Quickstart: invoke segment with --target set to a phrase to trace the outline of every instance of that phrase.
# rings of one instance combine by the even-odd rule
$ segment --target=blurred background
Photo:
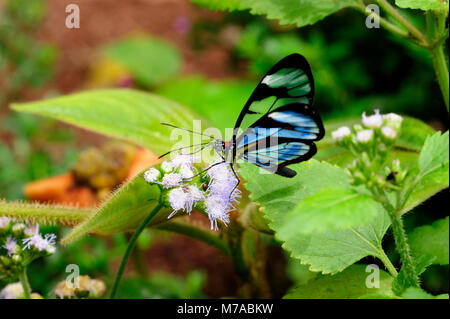
[[[135,147],[54,121],[12,112],[8,106],[11,102],[37,100],[87,89],[125,87],[151,91],[177,101],[193,109],[219,128],[232,127],[238,113],[263,74],[277,61],[290,53],[299,52],[310,61],[316,84],[315,106],[325,121],[348,117],[377,109],[417,117],[436,129],[448,129],[448,118],[428,53],[403,41],[392,37],[384,29],[366,29],[363,15],[351,10],[343,10],[310,27],[299,28],[283,26],[247,12],[214,12],[200,8],[186,0],[0,0],[0,197],[9,200],[31,199],[66,203],[77,202],[89,207],[101,200],[128,176],[139,151]],[[119,296],[131,298],[170,297],[179,298],[232,296],[236,294],[236,276],[228,259],[219,251],[195,240],[152,230],[141,235],[134,261],[128,270],[143,280],[130,278]],[[70,263],[80,264],[81,273],[105,279],[115,273],[128,236],[120,234],[107,239],[90,237],[57,251],[56,255],[34,262],[29,271],[31,286],[46,294],[63,278],[65,266]],[[276,261],[267,270],[275,296],[280,296],[294,282],[304,281],[315,275],[288,258],[274,243],[271,258]],[[441,208],[446,202],[448,189],[418,208],[420,213],[405,217],[408,228],[429,223],[448,214]],[[424,275],[424,286],[434,294],[448,291],[448,266],[432,266]],[[68,29],[65,25],[67,4],[78,4],[81,20],[79,29]],[[42,184],[24,190],[25,184],[56,176],[54,181],[45,180],[47,188],[65,181],[74,187],[41,193]],[[420,13],[410,11],[410,18],[420,23]],[[67,171],[75,173],[75,182],[65,180]],[[392,239],[388,234],[385,245],[393,247]],[[48,230],[59,233],[65,230],[47,226]],[[105,160],[109,161],[111,169],[104,169]]]

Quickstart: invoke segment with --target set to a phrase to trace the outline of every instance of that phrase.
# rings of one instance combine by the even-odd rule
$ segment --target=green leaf
[[[169,150],[171,146],[170,137],[171,128],[159,124],[164,121],[185,128],[191,128],[194,119],[200,119],[193,112],[177,103],[157,95],[126,89],[110,89],[108,90],[96,90],[73,94],[41,101],[13,104],[12,108],[17,111],[41,115],[59,120],[96,132],[130,141],[148,148],[156,153],[163,153]]]
[[[371,274],[371,272],[366,272],[367,265],[353,265],[341,273],[331,276],[321,276],[314,280],[310,281],[305,285],[300,286],[291,290],[289,293],[282,298],[287,299],[343,299],[358,298],[370,294],[375,294],[382,295],[385,297],[393,297],[393,294],[391,290],[391,285],[393,278],[387,273],[382,270],[379,270],[379,288],[367,288],[366,281]]]
[[[426,11],[429,10],[439,9],[443,9],[448,8],[448,1],[444,0],[395,0],[396,5],[402,8],[419,9]]]
[[[382,214],[368,226],[338,231],[306,235],[289,232],[279,232],[286,222],[286,215],[296,207],[301,200],[324,189],[332,187],[349,187],[348,178],[343,169],[325,162],[319,162],[315,160],[289,166],[297,171],[297,176],[291,179],[287,179],[273,174],[260,174],[258,168],[249,164],[241,165],[240,174],[246,180],[245,187],[250,193],[250,199],[263,207],[263,212],[269,221],[270,228],[276,232],[276,237],[283,242],[283,248],[289,252],[293,258],[300,259],[301,263],[311,265],[310,270],[331,274],[339,272],[362,258],[370,255],[380,258],[382,254],[381,241],[390,223],[386,213]]]
[[[406,272],[405,267],[402,267],[396,278],[394,280],[392,285],[392,289],[396,295],[402,295],[407,289],[411,287],[410,279],[409,281]],[[415,256],[413,260],[416,273],[419,276],[431,265],[433,264],[436,257],[432,257],[424,255]]]
[[[435,258],[434,264],[445,265],[449,265],[449,217],[447,216],[446,218],[437,220],[433,224],[417,227],[408,235],[408,240],[411,250],[413,256],[426,256],[429,258]]]
[[[293,24],[299,27],[312,24],[344,8],[354,6],[359,6],[361,2],[358,0],[342,0],[338,1],[330,0],[304,0],[290,1],[268,0],[190,0],[195,3],[216,10],[244,10],[249,9],[252,14],[257,15],[266,15],[268,19],[276,19],[280,21],[280,24]]]
[[[142,36],[132,36],[107,45],[104,49],[105,55],[117,61],[130,71],[136,80],[144,86],[153,86],[162,82],[170,78],[179,72],[181,64],[181,57],[177,50],[171,45],[162,40],[150,37]]]
[[[136,228],[143,219],[154,209],[158,202],[160,195],[160,188],[156,185],[149,185],[143,177],[143,171],[133,179],[127,183],[115,193],[111,195],[110,199],[101,206],[87,219],[72,229],[73,230],[60,241],[64,245],[70,243],[90,233],[95,233],[105,235],[132,230]],[[171,210],[164,208],[150,221],[149,226],[160,224],[168,221],[167,217]]]
[[[447,299],[449,298],[448,294],[443,294],[436,296],[434,296],[430,294],[419,288],[414,287],[410,287],[403,293],[401,297],[405,299]]]
[[[402,211],[403,214],[410,210],[442,190],[449,187],[449,133],[448,131],[442,135],[439,131],[427,138],[418,158],[419,172],[412,190]]]
[[[222,130],[229,128],[234,127],[237,117],[243,106],[255,87],[256,83],[245,81],[213,81],[196,76],[197,77],[189,77],[167,82],[166,84],[158,88],[156,92],[161,95],[187,106],[208,120],[213,126]]]
[[[379,217],[382,211],[382,207],[368,195],[360,193],[350,188],[338,188],[334,187],[322,190],[304,199],[294,210],[287,212],[284,224],[278,231],[281,234],[286,234],[293,233],[297,235],[303,234],[304,235],[319,232],[330,232],[347,229],[351,227],[355,227],[366,226]]]

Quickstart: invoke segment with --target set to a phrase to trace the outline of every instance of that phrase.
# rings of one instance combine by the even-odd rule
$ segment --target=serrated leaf
[[[338,1],[330,0],[304,0],[290,1],[268,0],[191,0],[192,2],[216,10],[242,10],[249,9],[252,14],[257,15],[266,15],[268,19],[276,19],[280,21],[280,24],[292,24],[301,27],[307,25],[313,24],[320,20],[344,8],[354,6],[359,6],[361,2],[358,0],[342,0]]]
[[[291,179],[287,179],[273,174],[259,174],[259,169],[251,164],[241,165],[240,174],[246,180],[245,187],[250,193],[250,198],[261,205],[264,213],[269,221],[269,225],[276,233],[276,237],[283,242],[283,248],[289,252],[293,258],[297,258],[304,264],[311,265],[310,270],[331,274],[341,271],[362,258],[370,255],[379,257],[381,250],[381,241],[390,223],[386,213],[381,214],[371,225],[347,230],[307,235],[302,235],[291,233],[279,233],[280,228],[284,225],[287,213],[294,209],[298,203],[306,197],[330,187],[349,187],[348,178],[343,169],[325,162],[319,162],[315,160],[289,166],[297,171],[297,176]]]
[[[433,264],[445,265],[449,265],[449,219],[448,215],[445,219],[440,219],[429,225],[421,226],[414,229],[408,236],[408,240],[411,250],[413,256],[426,256],[434,259]]]
[[[149,185],[143,177],[143,171],[139,175],[119,189],[116,193],[112,194],[109,200],[102,205],[87,219],[72,229],[72,231],[61,240],[61,244],[67,244],[84,236],[90,233],[95,233],[105,235],[132,230],[136,228],[139,224],[156,206],[158,202],[160,194],[160,188],[156,185]],[[149,225],[156,225],[166,221],[170,210],[164,208],[150,221]]]
[[[449,187],[449,134],[448,131],[446,133],[442,134],[438,132],[430,136],[428,136],[420,153],[418,161],[419,173],[417,177],[413,188],[402,211],[403,214],[410,210],[442,190]]]
[[[144,36],[132,36],[117,41],[107,45],[104,49],[105,55],[117,61],[127,69],[139,83],[145,86],[153,86],[162,82],[177,74],[179,72],[181,64],[181,57],[177,50],[171,45],[160,39]]]
[[[311,196],[307,197],[302,201],[291,211],[287,213],[284,219],[284,224],[278,231],[279,236],[283,236],[283,234],[294,233],[297,235],[304,235],[323,232],[331,232],[356,227],[366,226],[379,217],[383,210],[379,203],[373,200],[371,196],[359,192],[350,188],[340,188],[334,187],[322,190]]]
[[[163,153],[169,150],[171,146],[170,137],[171,128],[161,125],[160,122],[167,122],[185,128],[192,128],[193,119],[200,119],[200,117],[181,105],[175,102],[157,95],[129,89],[110,89],[108,90],[93,90],[34,102],[13,104],[11,108],[17,111],[45,116],[59,120],[96,132],[130,141],[146,147],[156,153]]]
[[[395,0],[396,5],[402,8],[419,9],[426,11],[429,10],[439,9],[443,9],[448,8],[448,1],[444,0]]]
[[[387,297],[392,297],[394,296],[391,290],[391,285],[393,278],[387,273],[382,270],[379,270],[379,288],[367,288],[366,281],[371,272],[366,272],[367,265],[353,265],[341,273],[331,276],[330,275],[318,277],[317,279],[310,281],[305,285],[300,286],[291,290],[289,293],[282,298],[287,299],[346,299],[357,298],[371,294],[378,294]]]

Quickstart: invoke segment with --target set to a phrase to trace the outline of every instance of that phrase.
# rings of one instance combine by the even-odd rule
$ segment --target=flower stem
[[[447,110],[449,113],[449,72],[448,70],[444,52],[444,46],[445,40],[444,42],[439,43],[430,49],[430,53],[437,78]]]
[[[24,291],[24,295],[25,299],[32,299],[31,294],[31,288],[28,279],[26,271],[26,267],[23,267],[22,271],[19,274],[19,279],[22,285]]]
[[[141,223],[131,238],[128,244],[127,248],[123,257],[117,274],[114,282],[110,297],[112,299],[114,298],[124,271],[128,260],[132,252],[135,245],[136,241],[141,233],[152,219],[159,211],[163,207],[160,201],[156,206],[151,212]]]
[[[383,191],[379,191],[380,196],[377,199],[384,207],[388,213],[391,221],[391,225],[394,237],[396,249],[400,256],[402,265],[405,275],[405,279],[407,286],[414,287],[419,287],[419,280],[418,276],[416,272],[416,268],[412,258],[409,246],[407,242],[407,238],[406,233],[403,226],[403,222],[399,213],[402,210],[399,208],[395,208],[389,201],[387,197]]]
[[[419,41],[422,46],[426,46],[428,43],[428,41],[424,34],[417,29],[412,23],[402,15],[401,15],[399,11],[394,8],[390,3],[385,0],[377,0],[377,3],[391,16],[399,23],[408,30],[409,34],[416,38]]]

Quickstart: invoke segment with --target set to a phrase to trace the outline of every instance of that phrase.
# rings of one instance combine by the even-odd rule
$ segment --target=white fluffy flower
[[[357,132],[356,139],[357,142],[362,143],[366,143],[372,140],[374,132],[370,129],[365,129],[367,130],[364,130]]]
[[[365,112],[363,112],[362,117],[362,122],[364,126],[372,128],[380,128],[383,123],[384,117],[380,114],[378,109],[376,109],[375,112],[375,114],[367,117]]]
[[[24,230],[24,234],[27,236],[33,236],[33,235],[38,233],[39,231],[39,224],[34,224],[36,225],[27,226]]]
[[[394,129],[388,126],[383,126],[381,130],[382,135],[389,139],[395,139],[397,136],[397,131]]]
[[[350,135],[351,133],[350,127],[344,126],[332,132],[332,136],[333,140],[338,141],[342,141],[345,137]]]
[[[144,175],[144,179],[149,183],[154,183],[158,178],[160,174],[159,170],[158,170],[154,168],[151,168],[145,172]]]
[[[167,217],[170,218],[178,211],[182,209],[185,210],[188,204],[188,194],[180,187],[177,188],[173,189],[169,192],[169,201],[173,211],[173,212]]]
[[[192,168],[194,163],[194,159],[192,155],[188,155],[180,154],[178,155],[172,159],[172,162],[175,168],[177,168],[183,166],[187,166],[191,168]]]
[[[403,119],[400,115],[393,113],[389,113],[383,116],[386,121],[386,124],[396,129],[400,128]]]
[[[53,234],[46,234],[43,238],[42,235],[37,232],[34,235],[28,238],[23,239],[23,243],[24,245],[23,250],[27,249],[31,249],[33,247],[39,250],[39,251],[43,251],[45,250],[50,253],[54,253],[55,249],[54,245],[55,243],[56,236]]]
[[[164,161],[163,163],[162,161],[161,168],[164,172],[169,173],[173,171],[174,167],[175,166],[171,163],[173,162],[168,161]]]
[[[211,224],[211,230],[218,230],[217,221],[218,220],[222,221],[226,226],[229,223],[228,206],[226,202],[224,201],[222,197],[213,195],[207,197],[205,201],[205,210],[210,220]]]
[[[0,217],[0,229],[4,228],[5,227],[10,223],[11,219],[7,217]]]
[[[167,189],[179,186],[182,181],[182,177],[180,174],[176,173],[170,173],[164,175],[162,182],[163,187]]]
[[[196,186],[192,185],[188,185],[186,188],[186,192],[188,195],[187,207],[186,208],[188,213],[190,213],[191,212],[193,207],[196,203],[205,199],[205,197],[204,195]]]
[[[4,248],[8,251],[7,254],[9,256],[13,255],[16,251],[18,246],[15,240],[12,239],[12,237],[8,237],[6,242],[5,245],[1,246]]]
[[[0,299],[23,299],[24,297],[24,292],[22,284],[19,282],[15,283],[9,284],[3,288],[0,292]]]
[[[183,165],[180,167],[179,174],[185,179],[190,179],[195,176],[193,169],[187,165]]]

